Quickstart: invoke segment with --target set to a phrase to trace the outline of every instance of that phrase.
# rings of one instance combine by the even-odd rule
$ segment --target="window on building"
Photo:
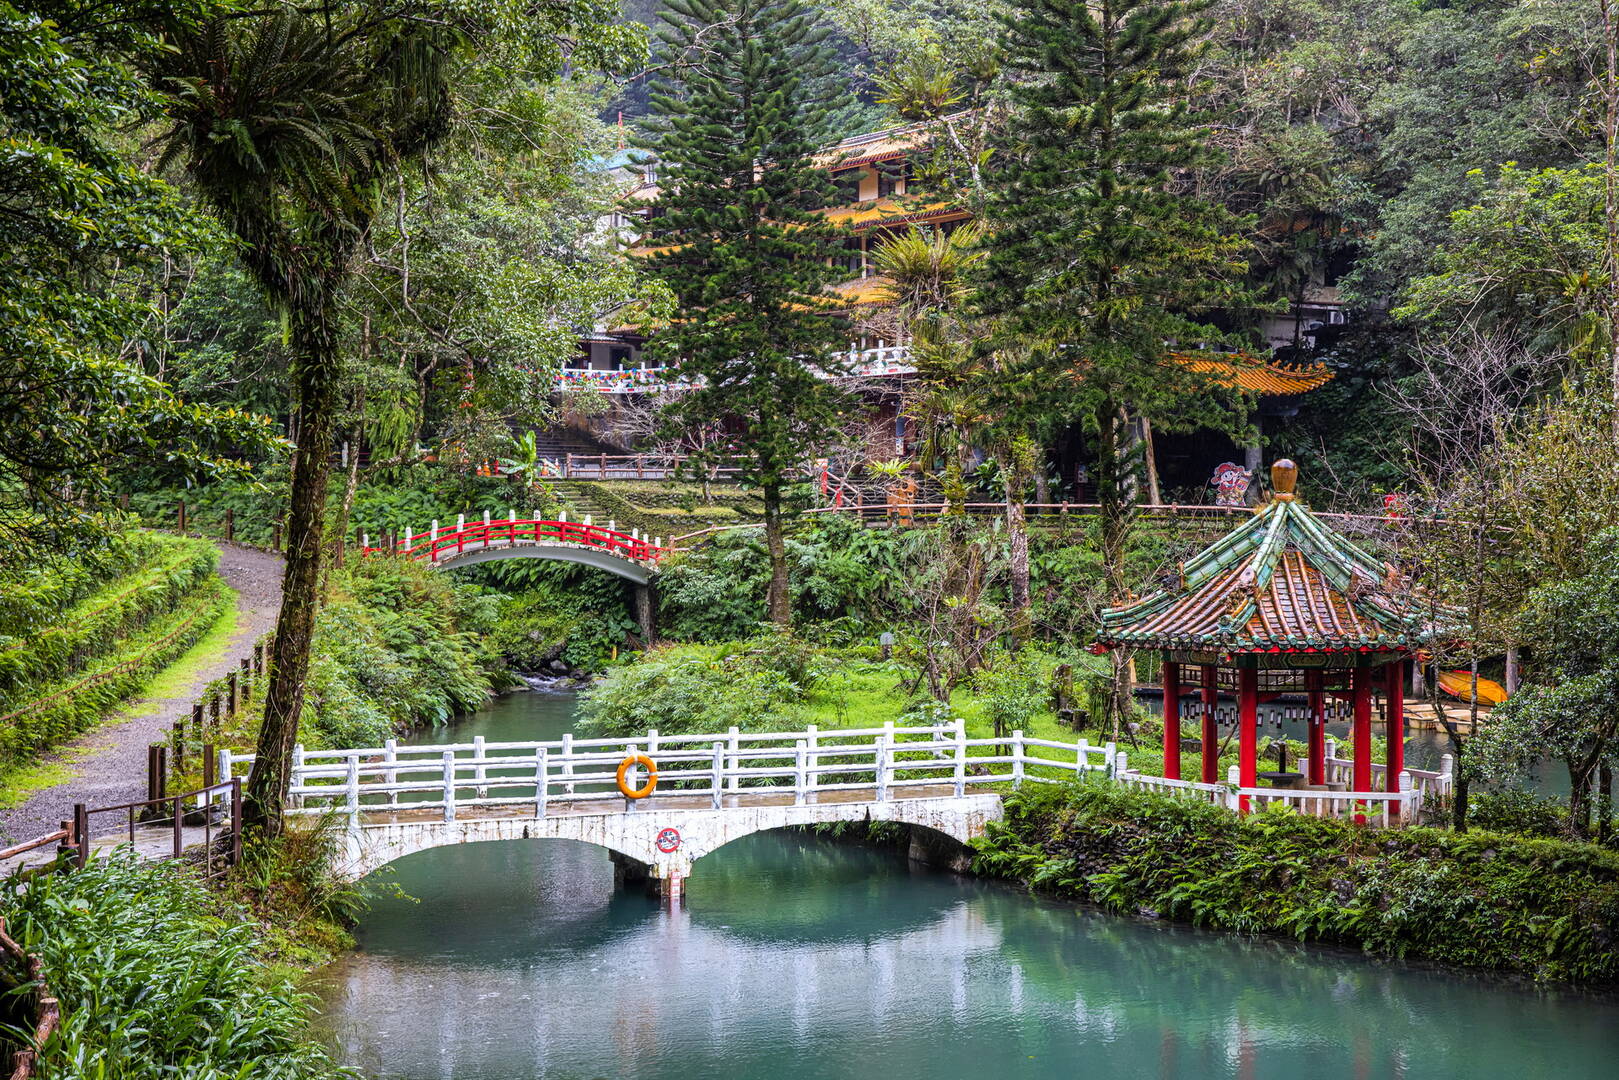
[[[630,369],[632,362],[633,350],[627,347],[612,347],[609,351],[609,362],[608,366],[611,370],[620,371]]]
[[[859,190],[864,168],[854,168],[831,173],[832,182],[836,190],[835,201],[841,204],[852,203],[859,200]]]
[[[902,158],[880,163],[877,167],[878,191],[879,198],[905,194],[905,182],[909,174],[909,161]]]

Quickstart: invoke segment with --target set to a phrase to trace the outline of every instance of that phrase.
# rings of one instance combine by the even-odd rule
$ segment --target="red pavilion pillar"
[[[1372,671],[1367,665],[1353,667],[1351,674],[1352,698],[1353,781],[1351,791],[1359,793],[1373,792],[1372,780],[1371,715],[1371,691]],[[1357,823],[1365,823],[1365,814],[1357,813],[1355,819]]]
[[[1386,778],[1386,790],[1391,793],[1399,793],[1399,775],[1404,769],[1404,753],[1405,727],[1403,709],[1404,676],[1402,660],[1396,660],[1385,666],[1385,690],[1387,703],[1386,739],[1387,743]],[[1397,806],[1391,808],[1391,818],[1397,816],[1398,810]]]
[[[1179,705],[1181,689],[1180,680],[1180,664],[1166,659],[1162,664],[1163,714],[1163,775],[1166,779],[1181,779]]]
[[[1257,786],[1257,734],[1258,670],[1254,667],[1244,667],[1239,670],[1239,702],[1238,717],[1239,753],[1239,783],[1241,787],[1252,788]],[[1249,809],[1249,798],[1242,795],[1239,799],[1239,811],[1246,814]]]
[[[1201,692],[1202,714],[1201,737],[1202,746],[1201,769],[1201,782],[1210,784],[1218,782],[1218,733],[1216,715],[1218,696],[1217,669],[1214,664],[1201,665]]]
[[[1323,674],[1319,671],[1305,671],[1308,708],[1308,783],[1312,785],[1324,785],[1326,781],[1325,758],[1325,695],[1323,689]]]

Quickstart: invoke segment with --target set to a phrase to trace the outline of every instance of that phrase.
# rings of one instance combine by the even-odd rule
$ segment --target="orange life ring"
[[[616,775],[617,788],[628,799],[642,799],[652,794],[656,786],[658,777],[657,766],[651,758],[642,754],[635,754],[626,757],[618,767]],[[627,773],[638,764],[647,769],[647,777],[644,786],[631,789],[626,780]]]

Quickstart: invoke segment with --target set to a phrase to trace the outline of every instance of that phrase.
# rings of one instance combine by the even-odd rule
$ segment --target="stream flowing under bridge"
[[[665,897],[678,897],[695,861],[733,840],[764,830],[824,823],[886,821],[910,826],[912,857],[965,869],[969,843],[1002,816],[1002,795],[1025,783],[1064,783],[1088,774],[1135,786],[1152,787],[1246,811],[1279,802],[1305,814],[1353,817],[1383,826],[1419,820],[1425,797],[1449,791],[1449,772],[1402,774],[1395,791],[1352,792],[1253,788],[1166,780],[1136,772],[1116,746],[1033,738],[1017,730],[1002,738],[970,738],[960,720],[944,725],[764,732],[664,735],[652,730],[641,739],[588,739],[412,745],[295,751],[288,810],[293,818],[335,815],[345,823],[338,873],[356,879],[410,853],[447,845],[511,840],[570,839],[606,848],[625,879],[643,878]],[[221,752],[217,769],[226,782],[251,765],[252,756]],[[1329,771],[1346,774],[1351,763],[1329,755]]]

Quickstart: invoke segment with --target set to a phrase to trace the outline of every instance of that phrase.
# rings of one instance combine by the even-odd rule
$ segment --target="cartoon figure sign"
[[[655,843],[659,851],[667,854],[672,853],[679,849],[682,842],[680,834],[677,829],[671,827],[662,829],[658,834]]]
[[[1221,506],[1241,506],[1245,504],[1246,494],[1252,478],[1252,472],[1232,462],[1225,462],[1215,468],[1210,484],[1215,490],[1215,504]]]

